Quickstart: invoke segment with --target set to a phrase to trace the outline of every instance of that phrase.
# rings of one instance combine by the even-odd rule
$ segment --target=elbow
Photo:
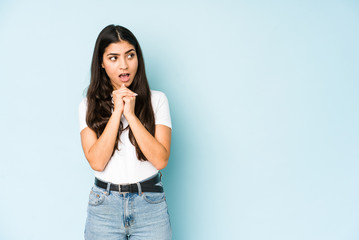
[[[93,164],[90,164],[91,168],[96,171],[101,172],[105,169],[103,168],[105,167],[97,165]]]
[[[95,171],[102,172],[106,168],[107,162],[106,160],[97,155],[95,155],[89,151],[87,154],[85,154],[87,160],[91,168]]]
[[[168,162],[166,162],[164,163],[158,164],[154,167],[158,170],[161,170],[165,168],[166,167]]]
[[[90,160],[92,159],[87,159],[91,168],[95,171],[101,172],[104,171],[105,168],[106,167],[101,164],[95,161]]]
[[[162,158],[161,159],[155,166],[155,167],[157,170],[161,170],[165,168],[167,166],[169,158],[169,152],[167,155]]]

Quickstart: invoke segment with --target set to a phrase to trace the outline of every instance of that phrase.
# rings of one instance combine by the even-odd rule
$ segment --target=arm
[[[91,128],[87,127],[81,131],[81,141],[85,156],[89,163],[92,169],[99,171],[103,171],[105,168],[112,154],[116,139],[119,128],[122,111],[114,111],[107,124],[103,132],[99,138],[97,138],[96,134]]]
[[[156,125],[155,132],[155,137],[152,136],[142,124],[136,115],[131,115],[127,120],[135,138],[142,152],[146,157],[153,165],[156,169],[160,170],[166,167],[167,165],[170,154],[171,134],[171,128],[163,125]]]

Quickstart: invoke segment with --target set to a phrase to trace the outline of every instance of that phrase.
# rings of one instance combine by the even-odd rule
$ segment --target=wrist
[[[112,115],[117,115],[121,116],[123,112],[122,110],[114,110],[112,113]]]
[[[130,114],[126,116],[125,116],[127,120],[129,123],[136,119],[138,117],[134,114]]]

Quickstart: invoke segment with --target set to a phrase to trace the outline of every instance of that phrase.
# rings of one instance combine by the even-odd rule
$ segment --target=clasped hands
[[[135,102],[137,94],[132,91],[125,86],[125,84],[121,84],[123,85],[118,89],[113,91],[112,94],[112,98],[114,105],[114,112],[117,111],[123,113],[126,119],[135,116],[134,110],[135,108]]]

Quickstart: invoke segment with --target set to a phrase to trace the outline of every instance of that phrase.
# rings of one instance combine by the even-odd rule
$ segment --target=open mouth
[[[121,80],[121,81],[126,82],[129,80],[129,75],[131,74],[126,73],[128,74],[120,74],[119,76]]]

